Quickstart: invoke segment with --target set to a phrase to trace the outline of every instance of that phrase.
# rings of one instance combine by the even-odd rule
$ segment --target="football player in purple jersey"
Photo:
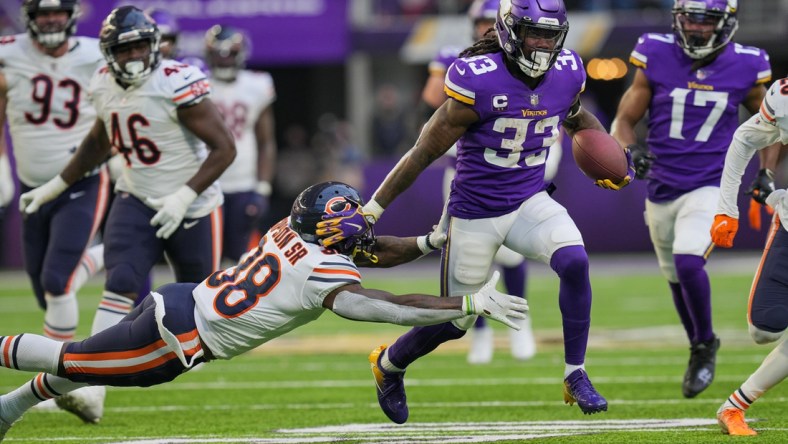
[[[707,388],[714,378],[716,354],[720,343],[712,328],[710,282],[704,267],[712,248],[709,230],[714,217],[725,154],[738,123],[738,109],[741,104],[751,112],[757,112],[765,92],[764,84],[770,80],[771,72],[768,55],[759,48],[743,46],[731,41],[738,26],[736,0],[676,0],[673,10],[673,33],[661,34],[651,33],[641,36],[629,59],[637,69],[633,82],[621,100],[611,132],[620,143],[630,148],[636,169],[636,177],[647,180],[648,196],[645,205],[645,212],[651,238],[663,276],[668,280],[674,303],[690,343],[690,357],[682,385],[683,396],[691,399]],[[649,111],[647,147],[638,145],[634,127]],[[765,181],[754,196],[763,200],[774,187]]]
[[[585,72],[579,55],[562,47],[569,28],[565,6],[561,0],[503,0],[496,19],[496,31],[463,52],[447,71],[445,92],[451,97],[432,115],[412,149],[397,163],[359,215],[323,221],[323,226],[335,228],[336,241],[353,234],[356,225],[376,222],[390,203],[410,185],[425,168],[457,143],[457,169],[447,207],[448,242],[443,246],[441,295],[454,296],[480,288],[488,275],[496,251],[502,244],[526,257],[548,264],[560,278],[558,301],[562,315],[565,357],[564,400],[571,405],[576,402],[586,415],[607,410],[607,401],[592,385],[584,366],[590,324],[591,296],[588,259],[581,234],[565,209],[548,195],[544,178],[547,150],[558,137],[560,124],[571,134],[586,127],[605,131],[595,116],[581,107],[579,97],[585,86]],[[369,357],[375,379],[379,404],[388,418],[397,423],[405,423],[409,415],[404,386],[405,368],[444,342],[462,337],[475,321],[475,316],[435,326],[413,328],[389,347],[380,346]],[[599,181],[598,186],[618,190],[630,182],[633,172],[619,182]]]
[[[428,66],[429,76],[420,96],[432,113],[449,98],[444,91],[444,81],[447,69],[457,58],[462,48],[452,46],[441,49]],[[503,246],[496,254],[494,262],[501,267],[505,287],[509,293],[525,297],[526,283],[526,263],[523,256]],[[467,359],[470,364],[485,364],[491,362],[494,350],[494,336],[492,328],[488,326],[485,318],[479,316],[472,330],[471,344]],[[475,0],[467,12],[473,26],[473,42],[478,41],[494,27],[500,0]],[[510,347],[512,356],[516,359],[523,360],[531,359],[536,352],[536,345],[529,317],[521,321],[521,330],[510,330]],[[444,197],[449,198],[451,182],[454,178],[456,170],[456,148],[452,147],[444,157],[451,164],[446,167],[444,175]],[[551,160],[561,157],[550,155]]]

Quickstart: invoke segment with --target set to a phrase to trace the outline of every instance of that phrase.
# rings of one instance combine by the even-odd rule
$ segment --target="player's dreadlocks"
[[[473,56],[498,52],[502,50],[498,42],[497,35],[494,28],[490,28],[481,39],[475,42],[472,46],[467,48],[460,53],[459,57],[464,58]]]

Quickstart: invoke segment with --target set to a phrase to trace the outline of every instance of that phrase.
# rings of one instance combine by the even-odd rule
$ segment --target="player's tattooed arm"
[[[86,136],[83,140],[76,152],[60,175],[66,184],[72,184],[76,182],[86,174],[105,161],[111,153],[111,145],[109,141],[104,122],[97,118],[93,126]]]
[[[374,200],[381,206],[385,208],[400,194],[412,185],[421,172],[434,161],[445,153],[465,132],[470,125],[478,121],[479,117],[473,109],[455,100],[449,99],[440,106],[425,125],[413,148],[404,155],[374,194]]]

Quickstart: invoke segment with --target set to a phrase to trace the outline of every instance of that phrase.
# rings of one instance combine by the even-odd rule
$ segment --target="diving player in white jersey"
[[[788,324],[788,255],[786,247],[788,243],[788,194],[785,189],[770,192],[766,197],[766,203],[775,210],[774,221],[750,292],[747,315],[750,335],[758,345],[782,340],[764,360],[760,367],[718,408],[717,417],[723,432],[732,435],[757,435],[756,431],[749,427],[744,419],[744,412],[767,391],[788,377],[788,343],[783,336]],[[775,82],[766,93],[759,111],[737,129],[726,155],[716,216],[711,231],[712,240],[718,247],[731,248],[738,228],[738,217],[737,198],[742,176],[748,163],[755,153],[777,142],[788,145],[788,77]]]
[[[0,441],[14,422],[27,410],[41,400],[91,384],[144,387],[168,382],[202,362],[218,359],[230,359],[316,319],[328,309],[347,319],[408,325],[428,325],[481,314],[517,329],[514,321],[524,317],[528,307],[522,298],[496,292],[497,274],[476,292],[462,296],[441,298],[419,294],[396,296],[382,290],[364,289],[357,265],[388,267],[414,260],[432,251],[427,245],[442,246],[446,234],[437,232],[417,238],[375,237],[371,229],[328,247],[322,246],[322,239],[329,233],[317,229],[316,224],[330,214],[348,215],[357,211],[363,203],[358,192],[348,185],[337,182],[326,182],[310,186],[297,197],[289,217],[275,225],[238,265],[211,274],[200,283],[169,284],[157,289],[117,325],[83,341],[64,344],[31,334],[0,336],[0,349],[13,351],[0,354],[0,366],[40,373],[29,383],[0,398]]]
[[[199,69],[170,60],[161,61],[158,50],[159,30],[149,17],[136,7],[124,6],[112,11],[101,27],[100,46],[108,65],[96,72],[91,81],[89,92],[97,113],[94,125],[67,166],[50,181],[20,197],[20,206],[25,214],[35,214],[44,203],[57,197],[71,184],[105,160],[113,147],[123,155],[125,164],[115,189],[116,194],[107,221],[104,235],[107,276],[103,295],[94,320],[94,332],[114,325],[130,312],[138,293],[153,265],[166,253],[178,282],[197,282],[218,268],[221,245],[221,191],[216,181],[235,156],[234,142],[218,111],[209,99],[210,84]],[[100,420],[103,403],[97,401],[81,408],[83,419],[93,422]]]
[[[267,72],[255,72],[243,69],[247,58],[248,48],[245,36],[240,30],[227,26],[215,25],[205,33],[205,60],[211,72],[212,82],[212,99],[222,114],[225,122],[235,137],[237,156],[221,177],[220,181],[225,198],[223,210],[224,220],[224,240],[223,257],[235,262],[248,249],[251,232],[257,228],[268,207],[276,160],[276,148],[273,105],[276,95],[272,77]]]

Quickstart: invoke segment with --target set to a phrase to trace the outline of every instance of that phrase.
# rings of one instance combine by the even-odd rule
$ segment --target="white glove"
[[[495,271],[489,281],[479,290],[475,293],[465,296],[463,301],[462,310],[469,315],[478,315],[501,322],[515,330],[520,330],[520,326],[511,320],[513,319],[526,319],[526,315],[528,311],[528,306],[526,300],[521,297],[509,295],[496,290],[496,286],[500,276],[499,272]]]
[[[122,154],[114,154],[107,162],[110,175],[110,179],[114,182],[117,182],[122,175],[123,171],[125,167],[125,160]]]
[[[773,208],[778,215],[783,226],[788,227],[788,202],[786,202],[788,196],[785,189],[777,189],[769,194],[766,199],[766,204]]]
[[[433,227],[433,231],[423,236],[417,237],[417,245],[424,255],[436,250],[441,249],[447,240],[448,232],[447,234],[450,215],[449,217],[448,213],[445,207],[438,225]]]
[[[153,217],[150,222],[151,226],[162,225],[156,233],[156,238],[168,239],[177,229],[180,225],[191,203],[197,198],[198,194],[188,186],[184,185],[174,193],[158,198],[152,198],[148,197],[146,201],[149,206],[155,209],[159,210]]]
[[[9,203],[13,200],[15,189],[15,187],[13,179],[9,160],[7,155],[0,155],[0,207],[7,207]]]
[[[58,175],[43,185],[21,195],[19,201],[19,206],[20,212],[27,214],[35,213],[42,205],[56,198],[70,186],[64,181],[60,175]]]

